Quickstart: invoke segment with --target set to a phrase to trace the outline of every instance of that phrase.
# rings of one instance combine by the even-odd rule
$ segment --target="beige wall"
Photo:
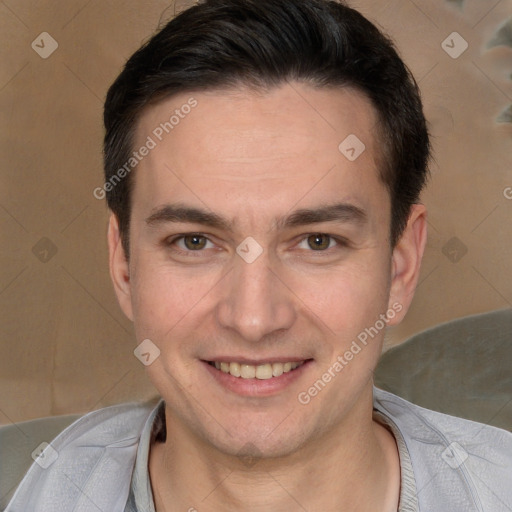
[[[1,47],[0,95],[2,135],[0,205],[1,260],[0,271],[0,424],[47,415],[82,412],[114,403],[153,396],[153,391],[144,374],[144,368],[133,355],[135,342],[130,323],[124,318],[116,302],[108,276],[106,240],[107,206],[93,197],[94,188],[101,185],[102,99],[126,59],[174,9],[168,2],[155,0],[67,0],[3,0],[0,4]],[[430,211],[430,236],[418,292],[408,317],[400,327],[389,333],[388,344],[394,344],[429,326],[461,316],[512,306],[512,188],[512,142],[512,124],[494,122],[512,102],[512,47],[486,48],[498,28],[512,14],[512,0],[481,1],[359,0],[351,4],[378,23],[397,41],[398,47],[420,83],[434,138],[436,160],[424,200]],[[469,43],[469,48],[455,60],[440,45],[455,30]],[[58,49],[45,60],[30,46],[34,40],[40,53],[51,49],[48,36],[38,37],[44,31],[57,41]],[[444,43],[459,49],[457,41]]]

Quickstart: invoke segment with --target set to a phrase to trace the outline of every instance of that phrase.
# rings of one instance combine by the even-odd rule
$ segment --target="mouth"
[[[207,386],[213,384],[215,389],[218,386],[225,391],[244,397],[262,398],[266,397],[277,396],[294,386],[298,386],[305,379],[309,380],[306,376],[314,365],[314,359],[303,359],[291,356],[276,357],[271,359],[252,359],[219,355],[213,360],[202,359],[201,362],[209,378]]]
[[[295,371],[310,360],[302,360],[300,361],[278,362],[265,362],[257,364],[250,364],[239,362],[213,361],[206,361],[211,366],[222,373],[229,374],[235,378],[246,379],[250,379],[267,380],[280,377],[284,374]]]

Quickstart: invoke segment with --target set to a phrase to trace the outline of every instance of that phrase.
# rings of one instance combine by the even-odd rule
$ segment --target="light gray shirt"
[[[162,406],[156,409],[147,422],[142,433],[137,452],[134,472],[132,478],[129,498],[125,512],[156,512],[149,476],[148,467],[149,454],[152,438],[155,433],[153,428],[155,417],[160,414],[165,414]],[[398,447],[401,471],[401,481],[400,498],[398,512],[419,512],[414,475],[409,453],[404,440],[398,428],[390,418],[374,408],[374,417],[381,423],[387,426],[394,436]]]
[[[400,512],[512,512],[512,432],[428,410],[406,401],[392,394],[374,387],[374,416],[389,427],[395,437],[399,451],[401,472]],[[153,425],[161,403],[157,406],[131,403],[106,408],[84,415],[52,441],[47,456],[58,454],[49,465],[33,464],[18,487],[5,512],[99,512],[155,512],[148,471],[148,459]]]

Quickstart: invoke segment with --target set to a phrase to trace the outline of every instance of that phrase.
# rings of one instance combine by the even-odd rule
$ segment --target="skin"
[[[139,164],[134,175],[129,262],[123,251],[116,217],[111,215],[108,234],[111,275],[121,308],[134,325],[138,343],[149,337],[162,353],[147,369],[148,376],[166,402],[167,442],[151,446],[149,468],[156,507],[159,512],[195,509],[201,512],[222,510],[397,511],[400,482],[399,458],[393,435],[372,417],[372,372],[381,353],[384,328],[305,406],[297,400],[299,392],[307,391],[366,328],[374,326],[379,317],[398,303],[402,308],[387,325],[400,323],[413,297],[426,240],[426,212],[423,205],[414,205],[401,240],[393,249],[390,245],[390,197],[378,174],[379,146],[376,112],[364,95],[351,89],[318,89],[294,82],[263,93],[245,89],[200,92],[175,96],[146,109],[138,123],[135,147],[139,147],[159,124],[193,95],[199,104]],[[269,396],[242,396],[218,384],[201,360],[223,360],[227,355],[259,361],[279,357],[288,360],[313,359],[289,386]],[[364,220],[348,219],[283,228],[275,220],[301,208],[316,209],[339,201],[364,210]],[[218,214],[233,222],[232,230],[194,223],[146,222],[161,206],[177,202]],[[366,150],[352,163],[337,148],[350,133],[365,143]],[[250,235],[264,250],[252,264],[238,256],[236,248]],[[186,233],[202,234],[200,251],[188,239],[173,239]],[[309,235],[326,234],[319,250]]]

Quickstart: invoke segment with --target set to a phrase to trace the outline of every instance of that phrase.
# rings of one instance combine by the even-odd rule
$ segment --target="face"
[[[424,244],[424,221],[422,208],[415,207],[401,243],[393,251],[390,245],[390,197],[377,172],[380,152],[376,113],[365,96],[351,89],[318,89],[295,83],[262,94],[246,90],[191,93],[173,97],[147,109],[139,121],[134,147],[151,146],[134,171],[129,264],[123,255],[115,216],[111,218],[109,237],[111,271],[120,304],[135,326],[137,344],[148,338],[161,352],[146,371],[167,405],[173,424],[215,449],[228,454],[256,452],[263,457],[290,454],[327,433],[367,417],[372,372],[380,355],[385,323],[397,323],[405,313],[412,296]],[[177,111],[171,128],[164,124]],[[351,134],[351,144],[339,146]]]

